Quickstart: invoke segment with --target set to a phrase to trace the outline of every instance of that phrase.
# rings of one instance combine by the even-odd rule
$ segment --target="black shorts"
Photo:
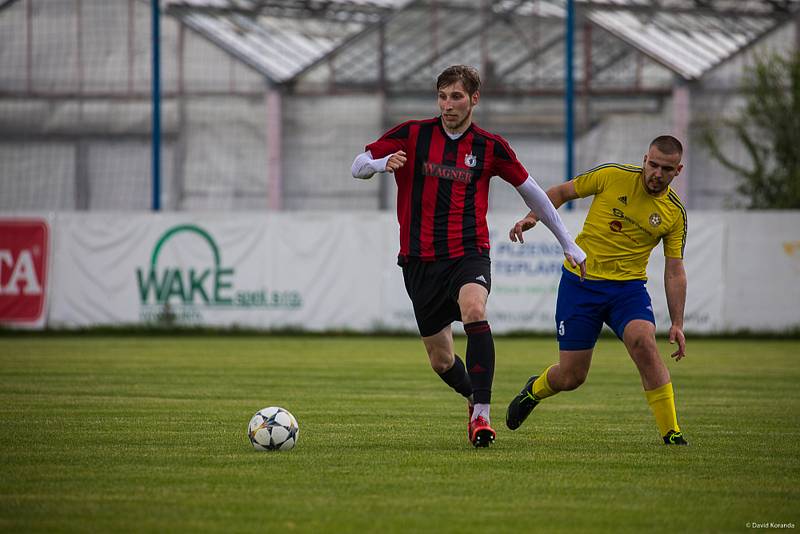
[[[460,309],[457,301],[461,287],[468,283],[476,283],[485,287],[487,291],[491,291],[491,264],[489,252],[450,259],[425,262],[417,258],[403,258],[397,262],[402,268],[406,290],[411,299],[418,328],[422,337],[434,335],[455,321],[461,321]]]

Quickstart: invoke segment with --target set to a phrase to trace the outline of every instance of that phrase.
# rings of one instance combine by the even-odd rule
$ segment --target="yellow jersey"
[[[575,241],[588,255],[586,266],[588,278],[615,280],[646,280],[646,268],[652,250],[662,239],[665,257],[683,259],[687,233],[687,220],[686,211],[678,195],[669,187],[663,195],[656,197],[649,194],[644,188],[642,170],[640,166],[609,163],[590,170],[572,179],[579,198],[595,195],[580,234]],[[581,272],[565,262],[565,267],[576,275]]]

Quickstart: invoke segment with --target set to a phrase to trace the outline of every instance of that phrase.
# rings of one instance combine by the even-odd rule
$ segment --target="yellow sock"
[[[662,436],[666,435],[670,430],[680,431],[677,420],[674,398],[673,388],[670,381],[666,384],[653,390],[645,391],[646,397],[649,405],[653,412],[660,432]]]
[[[551,389],[547,378],[547,374],[550,368],[554,367],[557,364],[553,364],[544,371],[534,382],[532,388],[533,393],[539,400],[552,396],[556,394],[557,392]]]

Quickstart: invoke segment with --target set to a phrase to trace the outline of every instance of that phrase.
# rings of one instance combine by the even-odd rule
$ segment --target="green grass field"
[[[618,340],[601,339],[587,383],[575,392],[563,393],[543,403],[520,430],[511,433],[503,424],[505,406],[532,372],[538,372],[555,358],[555,342],[547,339],[497,338],[498,363],[495,378],[493,421],[499,435],[492,448],[476,450],[466,440],[466,405],[431,372],[420,341],[414,338],[325,337],[38,337],[0,336],[0,531],[33,532],[381,532],[747,532],[749,523],[800,523],[800,340],[689,340],[689,356],[679,363],[670,362],[681,424],[691,446],[673,449],[662,445],[634,368]],[[298,446],[290,452],[255,452],[246,437],[246,426],[253,412],[268,405],[282,405],[297,417],[301,430]],[[463,355],[464,338],[456,342]]]

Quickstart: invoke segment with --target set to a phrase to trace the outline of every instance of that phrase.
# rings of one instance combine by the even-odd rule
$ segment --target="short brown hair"
[[[661,152],[665,154],[676,154],[682,155],[683,149],[681,142],[676,138],[670,135],[663,135],[656,138],[650,143],[650,147],[654,146]]]
[[[475,94],[480,89],[481,81],[478,71],[473,67],[465,65],[456,65],[446,68],[438,77],[436,87],[437,91],[455,83],[461,81],[467,93],[471,96]]]

